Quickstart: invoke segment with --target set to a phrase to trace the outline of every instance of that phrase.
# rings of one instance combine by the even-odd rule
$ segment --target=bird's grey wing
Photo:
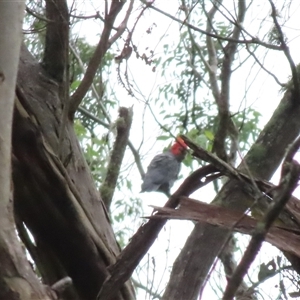
[[[152,178],[154,183],[161,183],[167,180],[169,176],[168,176],[170,172],[170,165],[171,167],[173,163],[173,159],[172,156],[167,153],[163,153],[154,157],[147,169],[147,175]]]
[[[160,186],[164,185],[168,185],[168,187],[171,187],[177,178],[180,164],[179,164],[171,153],[167,152],[168,153],[163,153],[155,156],[148,167],[147,172],[145,175],[144,180],[142,186],[142,191],[151,191],[158,190]]]

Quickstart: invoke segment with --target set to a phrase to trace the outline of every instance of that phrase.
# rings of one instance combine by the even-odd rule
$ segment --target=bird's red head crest
[[[177,156],[180,155],[185,155],[187,149],[187,145],[185,143],[182,138],[178,137],[177,136],[176,141],[171,148],[171,152],[175,155]]]

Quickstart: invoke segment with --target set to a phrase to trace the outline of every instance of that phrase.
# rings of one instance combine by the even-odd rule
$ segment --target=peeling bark
[[[23,46],[21,56],[17,86],[17,99],[15,108],[13,130],[13,179],[15,187],[15,212],[20,220],[25,223],[35,238],[48,248],[59,262],[66,274],[72,278],[74,286],[81,299],[94,299],[108,274],[106,267],[115,262],[119,250],[107,214],[105,207],[95,187],[88,167],[84,159],[73,129],[72,123],[68,121],[65,128],[63,144],[58,147],[59,139],[58,134],[62,112],[56,83],[49,79],[47,74]],[[128,282],[114,299],[134,299],[134,294]],[[58,158],[58,150],[61,146],[62,159]]]
[[[0,25],[1,29],[0,40],[0,229],[0,299],[6,300],[33,299],[50,299],[55,295],[47,291],[45,287],[41,285],[28,262],[17,238],[15,231],[12,207],[13,187],[11,183],[11,152],[12,118],[13,114],[14,98],[20,48],[22,38],[21,33],[24,5],[23,1],[16,2],[0,1]]]

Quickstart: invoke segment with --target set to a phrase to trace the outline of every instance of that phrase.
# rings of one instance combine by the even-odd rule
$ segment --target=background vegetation
[[[0,145],[11,156],[12,168],[3,168],[0,194],[3,199],[0,244],[0,261],[3,266],[0,276],[0,299],[234,299],[291,299],[299,297],[300,252],[298,199],[291,197],[299,179],[300,167],[294,159],[299,147],[300,118],[298,60],[298,25],[299,5],[293,1],[221,1],[106,1],[102,2],[47,0],[38,2],[26,1],[22,37],[12,43],[17,50],[22,43],[20,53],[10,53],[9,37],[13,32],[4,31],[0,56],[4,61],[20,59],[17,79],[9,84],[12,97],[10,109],[0,107],[0,119],[6,115],[11,117],[14,99],[13,122]],[[152,157],[168,148],[177,135],[182,135],[190,149],[170,199],[159,193],[140,194],[141,179]],[[24,7],[7,2],[0,5],[0,16],[9,11],[19,18],[4,21],[17,25]],[[152,215],[152,205],[163,207],[148,220],[142,217]],[[8,166],[9,156],[2,155],[2,162]]]

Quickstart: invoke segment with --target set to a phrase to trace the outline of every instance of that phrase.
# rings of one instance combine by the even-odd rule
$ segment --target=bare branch
[[[106,52],[110,47],[112,42],[116,40],[108,40],[114,23],[117,16],[125,3],[124,1],[112,1],[109,13],[105,16],[105,20],[104,27],[100,40],[92,57],[90,61],[85,74],[79,86],[75,92],[71,97],[70,101],[69,114],[70,119],[73,119],[75,113],[83,98],[92,84],[94,77],[101,62]],[[120,35],[124,32],[125,28],[122,28],[117,31]]]
[[[207,35],[206,38],[206,42],[208,54],[208,62],[209,66],[208,70],[209,74],[210,82],[212,93],[215,99],[216,103],[219,103],[220,95],[220,90],[218,84],[217,74],[218,64],[218,60],[216,50],[211,36]],[[218,8],[222,1],[218,2],[215,3],[211,9],[207,14],[207,24],[206,31],[208,32],[212,32],[212,22],[215,14],[218,10]]]
[[[222,263],[224,267],[224,271],[227,279],[230,279],[233,273],[236,268],[237,264],[236,260],[234,256],[234,252],[236,247],[236,240],[233,234],[231,234],[231,237],[219,256],[219,258]],[[243,280],[237,291],[236,300],[241,300],[245,299],[252,300],[256,300],[258,299],[254,289],[248,287],[247,283]]]
[[[230,117],[229,108],[230,86],[230,80],[232,72],[231,67],[237,50],[238,44],[234,42],[228,42],[224,50],[224,55],[222,67],[221,72],[221,90],[220,97],[216,99],[218,108],[218,114],[219,122],[217,132],[216,131],[213,147],[213,151],[220,157],[227,162],[229,160],[228,156],[226,152],[226,143],[225,141],[227,137],[229,132],[234,132],[234,125]],[[238,1],[238,15],[237,24],[241,24],[244,19],[246,11],[246,5],[244,0],[240,0],[242,1]],[[233,39],[238,39],[241,33],[241,29],[240,26],[235,26],[232,35]],[[234,143],[234,139],[231,141]]]
[[[158,8],[154,6],[150,3],[143,0],[140,1],[142,2],[152,9],[159,12],[160,13],[183,25],[189,27],[189,28],[201,33],[217,39],[240,44],[258,44],[262,46],[270,49],[282,51],[283,49],[279,46],[274,45],[266,43],[262,41],[257,38],[253,38],[249,40],[240,40],[232,38],[228,38],[220,36],[216,34],[210,33],[195,26],[179,19],[166,12],[165,12]]]
[[[281,83],[277,77],[271,72],[264,67],[264,66],[259,60],[256,56],[254,52],[250,50],[249,46],[247,45],[246,44],[246,48],[248,52],[254,59],[260,67],[272,77],[273,77],[277,84],[281,86],[281,87],[285,87],[287,85],[282,83]]]
[[[128,146],[130,149],[134,157],[135,161],[136,164],[138,169],[142,179],[143,178],[144,178],[145,173],[143,168],[142,165],[140,158],[140,156],[138,152],[135,148],[130,140],[128,142]]]
[[[82,20],[91,19],[99,19],[104,22],[105,21],[101,16],[98,10],[94,15],[87,16],[79,15],[70,14],[70,17],[78,19],[84,19]]]
[[[109,43],[110,45],[114,43],[122,34],[125,30],[127,26],[128,20],[130,16],[131,12],[133,8],[134,0],[131,0],[129,6],[129,7],[124,18],[124,19],[119,26],[117,31],[114,36],[113,35],[109,41]]]
[[[278,35],[279,40],[284,53],[290,65],[291,70],[292,74],[293,87],[294,97],[293,99],[295,103],[298,103],[299,101],[300,92],[299,87],[299,78],[296,66],[292,58],[288,47],[285,41],[284,35],[280,26],[277,19],[277,13],[276,8],[272,0],[269,0],[270,4],[272,8],[272,13],[271,15],[273,19]]]
[[[116,187],[117,181],[120,171],[121,166],[125,152],[131,126],[132,120],[132,108],[129,109],[124,107],[120,107],[119,112],[119,117],[116,122],[117,134],[116,138],[111,155],[106,174],[105,179],[100,189],[101,198],[105,204],[108,211],[110,207],[113,195]]]
[[[45,22],[55,22],[52,20],[48,19],[42,15],[39,14],[30,9],[28,6],[26,6],[25,11],[29,14],[36,18]]]

